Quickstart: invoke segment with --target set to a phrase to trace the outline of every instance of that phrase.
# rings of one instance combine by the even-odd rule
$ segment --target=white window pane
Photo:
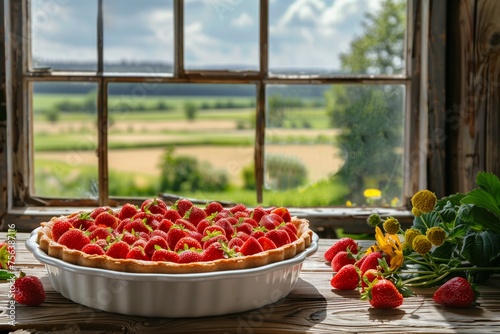
[[[343,74],[388,74],[401,73],[404,66],[404,41],[406,22],[406,0],[389,1],[377,0],[290,1],[286,0],[270,1],[269,20],[269,70],[275,74],[316,74],[320,75]]]
[[[108,72],[139,72],[151,74],[160,73],[172,73],[174,48],[173,43],[173,0],[155,0],[139,1],[133,0],[105,0],[103,4],[104,30],[104,70]]]
[[[265,185],[264,202],[274,205],[305,206],[326,206],[345,205],[347,201],[359,205],[401,205],[403,176],[404,100],[404,87],[395,85],[376,86],[370,85],[270,85],[267,90],[267,98],[265,156]],[[381,191],[380,198],[368,198],[364,196],[365,189],[377,189]]]
[[[45,83],[37,82],[33,84],[33,94],[32,103],[33,107],[34,181],[34,194],[39,196],[81,198],[98,198],[98,169],[96,152],[97,144],[97,122],[96,99],[97,84],[58,82]]]
[[[97,0],[78,1],[32,0],[31,5],[32,68],[49,68],[55,70],[84,70],[95,71],[97,67]]]
[[[259,70],[259,1],[254,0],[236,1],[220,1],[186,0],[184,14],[184,41],[185,65],[186,69],[225,70]]]
[[[255,127],[255,86],[251,85],[173,84],[159,84],[152,86],[145,83],[116,83],[109,86],[110,95],[108,99],[110,125],[108,133],[109,153],[109,178],[110,196],[155,196],[159,193],[171,193],[183,196],[210,199],[240,200],[246,203],[256,201],[253,171],[247,181],[243,176],[243,170],[248,169],[253,170]],[[248,187],[249,182],[254,188]]]

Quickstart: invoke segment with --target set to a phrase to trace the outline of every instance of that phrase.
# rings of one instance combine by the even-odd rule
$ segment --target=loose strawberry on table
[[[454,277],[446,282],[438,288],[435,292],[433,296],[433,300],[437,303],[449,307],[464,308],[473,307],[476,303],[476,299],[479,294],[469,282],[465,278],[461,277]]]
[[[397,308],[403,304],[403,295],[399,292],[394,283],[389,280],[385,279],[375,279],[365,290],[362,295],[361,299],[369,301],[371,305],[375,308],[388,309],[393,308]]]
[[[43,303],[46,298],[46,294],[43,285],[41,281],[38,277],[34,276],[28,276],[22,271],[19,276],[15,281],[13,286],[14,290],[13,293],[15,302],[29,306],[37,306]]]
[[[359,284],[360,280],[359,269],[352,264],[349,264],[344,266],[335,274],[331,280],[331,284],[335,289],[342,290],[353,290],[357,288]]]
[[[324,258],[327,262],[331,262],[333,258],[338,252],[343,251],[347,251],[347,249],[349,249],[351,253],[356,254],[358,253],[358,246],[356,242],[351,238],[346,237],[339,240],[332,245],[324,254]]]

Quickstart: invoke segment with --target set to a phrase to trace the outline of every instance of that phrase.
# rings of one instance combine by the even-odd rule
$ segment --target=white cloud
[[[246,13],[240,13],[242,14],[238,17],[232,20],[231,21],[231,25],[238,27],[248,27],[253,25],[254,21],[252,17],[248,14]]]

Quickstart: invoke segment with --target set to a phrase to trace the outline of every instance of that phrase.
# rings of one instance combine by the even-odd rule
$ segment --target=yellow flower
[[[389,263],[389,268],[393,271],[399,268],[403,264],[404,258],[402,249],[402,245],[397,235],[393,235],[389,234],[384,235],[381,229],[377,226],[375,229],[375,234],[376,244],[370,247],[366,252],[367,254],[376,251],[382,251],[390,258]]]
[[[348,207],[352,207],[353,205],[351,201],[349,200],[347,200],[345,205]]]
[[[390,217],[392,218],[388,218],[383,224],[383,227],[386,233],[387,232],[389,234],[397,234],[400,228],[400,224],[398,220],[394,218]]]
[[[414,216],[417,217],[421,216],[422,214],[422,212],[415,207],[413,207],[411,211]]]
[[[421,234],[420,230],[414,228],[410,228],[405,231],[405,242],[409,245],[411,246],[416,236],[421,235]]]
[[[381,191],[377,189],[373,188],[369,188],[365,190],[364,191],[363,193],[364,197],[371,199],[380,199],[381,197]]]
[[[427,213],[433,210],[436,204],[437,200],[437,199],[436,195],[432,192],[428,190],[421,190],[414,194],[414,195],[411,199],[412,206],[424,213]]]
[[[425,235],[418,235],[413,239],[412,246],[413,248],[418,254],[423,255],[427,253],[431,250],[432,246],[432,244]]]
[[[398,197],[394,197],[391,201],[391,206],[394,207],[399,206],[400,200]]]
[[[442,245],[446,239],[447,235],[443,228],[442,228],[438,226],[436,226],[429,228],[426,232],[426,236],[433,245],[438,246]]]
[[[374,227],[381,223],[382,221],[382,220],[379,214],[374,213],[369,216],[367,220],[368,225]]]

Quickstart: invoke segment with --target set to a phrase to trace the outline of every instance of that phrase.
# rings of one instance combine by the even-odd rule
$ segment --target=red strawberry
[[[165,218],[160,214],[155,214],[148,212],[144,212],[140,211],[135,215],[130,219],[133,220],[140,220],[144,222],[150,229],[153,229],[154,221],[158,221],[158,222]],[[156,223],[157,226],[160,223]]]
[[[100,213],[105,212],[112,212],[112,210],[109,206],[106,206],[102,207],[98,207],[91,211],[89,215],[91,217],[89,218],[95,219]]]
[[[180,250],[194,249],[192,250],[200,249],[202,248],[201,244],[195,239],[191,237],[187,236],[180,239],[179,240],[176,244],[173,251],[177,252]]]
[[[152,198],[154,199],[148,199],[144,201],[141,205],[141,211],[146,212],[151,212],[149,213],[164,215],[167,209],[167,206],[163,200],[156,198]]]
[[[230,212],[234,214],[234,213],[239,212],[245,212],[247,208],[246,207],[244,204],[240,203],[230,208],[229,209]]]
[[[95,243],[91,243],[82,247],[81,251],[84,253],[91,255],[104,255],[105,253],[102,247],[99,245]]]
[[[144,220],[138,219],[136,219],[128,223],[123,227],[123,231],[124,231],[132,232],[133,231],[137,233],[142,232],[148,233],[152,232],[152,230],[150,226],[146,224]]]
[[[91,243],[97,245],[100,247],[104,250],[108,246],[108,242],[106,240],[102,239],[99,239],[94,242]]]
[[[90,217],[90,213],[88,212],[84,212],[75,216],[72,220],[73,227],[77,229],[86,230],[91,226],[94,225],[94,219]]]
[[[360,278],[357,268],[353,264],[349,264],[342,267],[333,277],[330,282],[332,287],[339,290],[353,290],[357,288],[359,284]]]
[[[232,213],[227,209],[225,209],[216,214],[213,220],[216,222],[217,221],[224,218],[228,218],[232,216]]]
[[[180,239],[187,236],[188,235],[187,233],[182,226],[174,225],[172,227],[167,234],[168,235],[167,240],[168,248],[172,250],[176,247],[175,246]]]
[[[340,251],[347,251],[347,249],[350,249],[351,253],[356,254],[357,254],[358,250],[358,246],[356,242],[351,238],[345,238],[340,239],[336,242],[326,251],[324,255],[324,259],[329,262],[331,262],[331,261],[336,254]]]
[[[246,240],[242,246],[241,246],[239,251],[244,255],[246,256],[255,254],[259,253],[263,251],[263,249],[258,240],[253,237],[251,237]]]
[[[290,213],[287,208],[283,207],[279,207],[272,210],[271,213],[274,213],[278,215],[282,218],[284,222],[289,222],[291,221],[291,217]]]
[[[171,208],[169,210],[168,208],[164,215],[164,218],[170,220],[171,222],[175,222],[177,219],[181,219],[182,217],[179,213],[179,212]]]
[[[232,249],[235,249],[235,251],[239,251],[239,248],[243,245],[245,241],[238,237],[234,237],[236,238],[232,238],[228,243],[228,247]]]
[[[264,226],[266,229],[271,230],[277,227],[282,223],[284,222],[281,216],[278,215],[274,213],[264,215],[260,220],[259,223],[260,226]]]
[[[179,254],[179,262],[177,263],[186,263],[199,262],[203,260],[203,258],[202,254],[197,252],[198,251],[190,250],[186,250]]]
[[[298,231],[296,226],[291,222],[288,222],[284,225],[289,229],[296,235],[298,234]]]
[[[277,248],[276,244],[270,239],[268,237],[264,236],[257,239],[258,241],[261,245],[263,249],[264,250],[268,250]]]
[[[99,226],[104,226],[113,228],[113,229],[117,227],[119,223],[120,222],[118,218],[112,214],[106,211],[101,213],[95,218],[95,219],[94,223]]]
[[[251,225],[253,227],[258,227],[259,225],[255,219],[251,218],[243,218],[243,223],[247,223]]]
[[[160,230],[166,232],[168,232],[174,223],[168,219],[165,218],[161,220],[156,230]]]
[[[221,219],[215,223],[215,226],[219,226],[222,227],[228,240],[231,238],[234,233],[234,228],[230,221],[226,218],[222,219]]]
[[[118,241],[111,244],[106,252],[106,255],[117,259],[125,259],[130,249],[130,247],[126,242],[122,241]]]
[[[34,276],[26,276],[24,272],[21,272],[18,278],[14,282],[13,289],[13,293],[15,301],[21,304],[32,306],[36,306],[42,304],[46,298],[46,294],[43,285],[41,281],[38,277]]]
[[[150,260],[150,258],[145,252],[143,248],[139,246],[137,246],[130,248],[130,249],[126,256],[126,259],[132,259],[148,261]]]
[[[159,236],[153,236],[147,241],[145,246],[144,249],[148,257],[151,257],[156,249],[159,247],[165,249],[169,248],[167,241],[163,238]]]
[[[127,231],[126,231],[122,234],[121,235],[121,240],[129,244],[129,245],[133,245],[139,238],[135,233],[133,234]]]
[[[162,230],[156,230],[151,233],[151,237],[155,236],[159,236],[166,240],[167,240],[168,232],[166,232]]]
[[[369,254],[368,254],[359,268],[361,272],[362,276],[367,270],[372,269],[377,269],[377,268],[379,264],[379,259],[382,259],[382,254],[379,252],[373,252]]]
[[[368,299],[370,303],[374,308],[387,309],[396,308],[403,304],[403,297],[396,287],[390,280],[384,279],[377,279],[379,280],[374,280],[373,284],[367,288],[363,295],[362,299]]]
[[[235,232],[237,233],[233,235],[232,238],[237,238],[235,237],[242,239],[244,241],[246,241],[250,236],[250,234],[245,233],[241,231],[237,232]]]
[[[256,227],[258,228],[254,228],[251,235],[252,236],[257,239],[263,236],[265,236],[265,234],[267,231],[267,229],[263,227]]]
[[[203,249],[207,248],[211,243],[216,242],[225,242],[227,243],[229,239],[226,237],[225,233],[221,227],[217,226],[212,226],[206,229],[205,228],[205,233],[202,239],[202,243]]]
[[[111,228],[107,227],[98,227],[92,231],[89,236],[89,239],[92,240],[104,239],[105,240],[110,240],[114,237],[113,236],[111,232]]]
[[[465,308],[474,306],[476,301],[477,295],[473,287],[465,278],[461,277],[454,277],[446,282],[437,289],[433,296],[433,300],[437,303],[448,307]]]
[[[203,219],[205,219],[207,216],[204,210],[198,207],[193,205],[186,213],[182,218],[186,219],[195,226]]]
[[[368,269],[363,275],[361,281],[361,285],[363,292],[365,288],[376,279],[382,279],[382,277],[376,269]]]
[[[185,215],[185,214],[193,205],[193,204],[190,200],[186,199],[180,199],[170,208],[177,210],[181,217]]]
[[[205,228],[212,225],[212,222],[210,220],[206,219],[202,219],[198,224],[196,227],[198,232],[203,235],[203,232]]]
[[[192,231],[188,230],[186,231],[188,235],[188,236],[195,239],[201,244],[202,244],[202,241],[203,235],[196,231]]]
[[[290,243],[290,239],[288,233],[282,229],[278,230],[274,229],[269,231],[265,234],[266,237],[272,240],[277,247],[280,247]]]
[[[239,223],[235,226],[236,228],[236,232],[242,232],[249,235],[252,233],[253,227],[253,226],[248,223],[242,222],[240,223]]]
[[[85,245],[90,243],[90,241],[89,237],[85,235],[83,231],[78,229],[73,228],[67,231],[59,238],[58,243],[67,247],[71,249],[81,250]]]
[[[290,241],[290,242],[294,242],[294,241],[298,240],[297,234],[292,229],[285,225],[283,227],[282,225],[279,229],[283,230],[288,234]]]
[[[179,254],[173,251],[165,249],[158,249],[156,250],[155,250],[151,258],[152,261],[162,261],[169,262],[178,263],[180,259]]]
[[[352,264],[354,265],[356,261],[355,258],[346,251],[339,251],[334,257],[331,262],[331,266],[334,272],[338,272],[342,267],[348,264]]]
[[[203,261],[211,261],[224,258],[225,256],[224,249],[221,243],[219,242],[212,242],[207,248],[203,250],[202,257],[203,255]]]
[[[221,203],[217,202],[211,202],[207,204],[204,210],[207,215],[207,216],[220,212],[224,209]]]
[[[70,228],[74,228],[73,227],[72,223],[67,219],[63,218],[61,219],[57,219],[54,223],[52,227],[52,236],[53,240],[57,242],[60,236],[70,229]]]
[[[143,239],[138,239],[138,240],[134,242],[131,246],[131,248],[133,248],[139,246],[143,248],[146,246],[147,241]]]
[[[249,213],[245,211],[238,211],[233,214],[233,217],[239,220],[239,219],[248,218],[249,218]]]
[[[255,208],[254,209],[249,216],[257,222],[260,222],[261,218],[266,214],[266,212],[262,206],[259,206]]]
[[[118,213],[117,216],[120,220],[133,217],[138,212],[138,208],[134,205],[130,203],[125,203],[127,204],[124,204]]]
[[[193,231],[197,231],[197,230],[196,226],[192,224],[192,223],[185,219],[179,219],[175,221],[176,226],[177,225],[182,226],[186,229]]]

